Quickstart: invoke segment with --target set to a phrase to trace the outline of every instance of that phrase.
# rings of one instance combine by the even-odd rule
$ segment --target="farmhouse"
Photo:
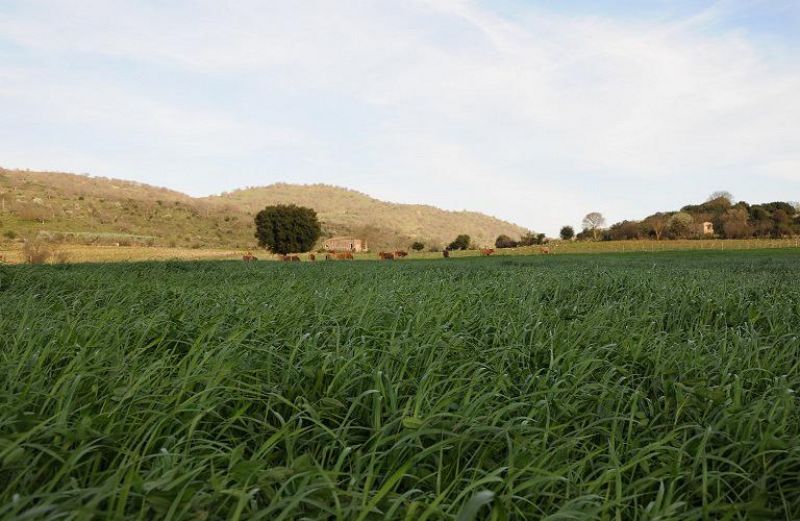
[[[709,222],[703,222],[702,225],[702,229],[703,235],[713,235],[714,233],[713,223]]]
[[[325,250],[332,251],[343,251],[358,252],[367,251],[368,249],[366,240],[358,239],[351,237],[333,237],[326,240],[323,246]]]

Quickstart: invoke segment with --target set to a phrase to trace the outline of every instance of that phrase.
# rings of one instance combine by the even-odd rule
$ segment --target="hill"
[[[315,209],[327,233],[333,235],[346,234],[366,238],[372,245],[405,246],[413,240],[440,247],[448,243],[461,233],[469,234],[476,244],[491,245],[499,234],[505,234],[516,237],[527,232],[524,228],[477,212],[461,211],[448,211],[427,205],[393,203],[381,201],[354,190],[322,184],[302,185],[280,183],[267,186],[242,189],[203,199],[214,204],[227,203],[253,214],[268,204],[297,204]]]
[[[373,248],[388,247],[407,247],[411,240],[420,240],[431,246],[441,246],[460,233],[467,233],[479,244],[489,244],[501,233],[517,237],[526,229],[476,212],[452,212],[425,205],[411,205],[383,202],[356,191],[325,185],[299,185],[281,184],[237,190],[216,196],[197,198],[172,190],[129,181],[64,173],[0,169],[0,240],[39,234],[48,235],[57,240],[112,244],[153,244],[174,246],[247,248],[254,245],[252,216],[267,204],[290,203],[312,207],[318,212],[326,236],[350,234],[367,239]]]

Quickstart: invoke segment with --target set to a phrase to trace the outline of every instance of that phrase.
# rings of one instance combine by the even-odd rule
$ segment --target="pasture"
[[[240,261],[0,266],[0,519],[340,519],[344,520],[533,519],[568,520],[799,519],[800,511],[800,250],[551,255],[389,262],[244,263]]]

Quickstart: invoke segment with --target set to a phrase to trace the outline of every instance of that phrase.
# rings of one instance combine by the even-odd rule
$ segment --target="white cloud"
[[[192,76],[202,90],[207,79],[235,79],[252,88],[243,104],[254,107],[252,113],[228,107],[182,103],[138,92],[135,85],[92,78],[44,88],[41,82],[49,67],[33,62],[14,70],[11,85],[0,86],[0,105],[41,103],[49,117],[74,120],[124,135],[130,132],[159,135],[156,153],[166,155],[170,144],[186,156],[188,172],[193,159],[257,154],[264,147],[285,146],[282,163],[303,173],[286,172],[286,180],[335,182],[342,178],[379,195],[408,201],[431,202],[450,208],[473,207],[548,233],[596,208],[605,210],[612,221],[678,205],[710,188],[753,188],[752,176],[774,181],[782,190],[800,189],[800,61],[789,48],[765,47],[742,31],[720,30],[716,24],[737,3],[720,3],[687,19],[660,21],[565,16],[549,11],[530,9],[510,20],[466,0],[390,2],[239,2],[227,5],[209,1],[156,4],[116,0],[99,2],[29,2],[0,16],[0,37],[49,59],[99,56],[124,64],[171,69]],[[261,98],[277,104],[294,93],[318,104],[348,102],[353,108],[351,122],[368,136],[363,139],[326,130],[337,122],[298,117],[295,127],[258,108]],[[797,194],[767,193],[766,188],[754,198],[798,198]],[[186,189],[198,179],[176,180],[170,186]],[[347,174],[348,167],[374,176]],[[13,69],[0,65],[0,76]],[[113,156],[98,162],[114,165]]]

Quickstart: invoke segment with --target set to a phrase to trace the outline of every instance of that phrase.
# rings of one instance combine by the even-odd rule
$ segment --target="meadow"
[[[0,519],[247,519],[568,520],[799,519],[800,510],[800,250],[781,250],[517,256],[395,262],[247,263],[230,261],[0,266]]]

